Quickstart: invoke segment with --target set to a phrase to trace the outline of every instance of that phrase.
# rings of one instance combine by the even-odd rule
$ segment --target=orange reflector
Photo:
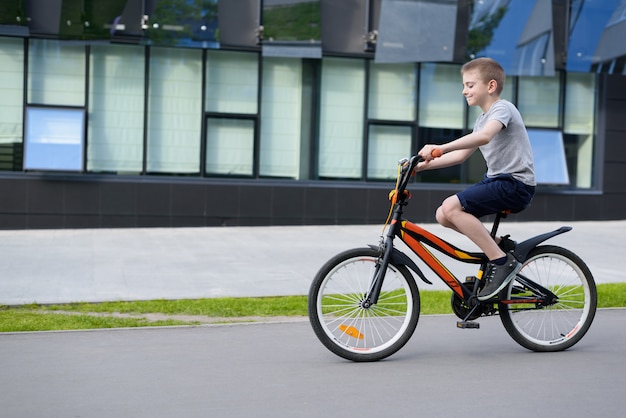
[[[364,337],[364,335],[359,332],[356,328],[352,326],[348,326],[341,324],[339,327],[340,330],[346,334],[354,338],[361,339],[361,341]]]

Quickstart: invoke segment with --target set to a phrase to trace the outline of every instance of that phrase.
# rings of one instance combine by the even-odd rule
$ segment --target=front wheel
[[[367,307],[363,302],[370,288],[379,260],[379,251],[369,248],[358,248],[343,252],[330,259],[317,273],[310,287],[308,303],[309,318],[313,329],[320,341],[332,352],[339,356],[352,361],[378,361],[395,353],[408,342],[417,325],[420,305],[418,288],[411,274],[405,266],[390,263],[386,271],[384,281],[377,304]]]
[[[578,342],[588,330],[594,318],[597,305],[597,293],[595,283],[591,273],[585,263],[576,255],[570,251],[560,247],[547,245],[535,248],[529,254],[521,270],[506,290],[506,295],[499,305],[500,316],[505,329],[514,340],[524,347],[533,351],[548,352],[565,350]],[[530,289],[519,278],[526,278],[548,290],[557,297],[548,305],[533,302],[538,296],[537,292]]]

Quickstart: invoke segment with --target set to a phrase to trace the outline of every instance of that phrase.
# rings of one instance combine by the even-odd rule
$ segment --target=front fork
[[[387,239],[385,243],[381,244],[383,247],[383,255],[377,261],[373,278],[368,292],[361,303],[362,308],[367,309],[376,304],[380,295],[386,272],[388,266],[390,261],[393,248],[392,240]]]

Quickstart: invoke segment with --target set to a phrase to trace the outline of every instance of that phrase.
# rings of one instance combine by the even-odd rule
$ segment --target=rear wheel
[[[499,304],[500,317],[505,328],[513,339],[527,349],[544,352],[565,350],[578,342],[588,330],[594,318],[597,305],[597,295],[595,283],[591,273],[583,261],[569,250],[555,246],[540,246],[531,251],[517,276],[506,289],[506,294]],[[519,277],[525,277],[556,294],[556,300],[548,306],[532,301],[539,295],[521,282]]]
[[[314,331],[319,339],[329,350],[337,355],[352,361],[376,361],[392,355],[405,345],[415,330],[418,321],[420,304],[418,288],[411,274],[405,266],[389,263],[378,303],[369,307],[364,306],[363,302],[372,282],[379,259],[379,251],[369,248],[357,248],[338,254],[327,262],[316,275],[310,287],[308,306],[310,321]]]

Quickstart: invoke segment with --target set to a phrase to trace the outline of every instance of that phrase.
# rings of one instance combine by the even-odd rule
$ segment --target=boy
[[[529,206],[535,192],[535,181],[532,151],[527,132],[520,114],[514,104],[500,98],[505,79],[505,72],[497,62],[489,58],[479,58],[466,63],[461,70],[463,82],[463,94],[469,106],[479,106],[483,112],[476,120],[473,132],[453,141],[440,145],[426,145],[417,153],[425,160],[417,165],[416,172],[452,166],[463,162],[479,147],[487,163],[487,173],[482,181],[460,192],[445,199],[436,212],[436,220],[442,225],[464,234],[478,246],[490,260],[485,271],[485,285],[478,295],[478,299],[482,301],[490,299],[498,294],[513,278],[521,268],[521,264],[510,254],[506,254],[491,237],[479,218],[505,210],[518,212]],[[435,159],[432,153],[437,147],[444,155]]]

